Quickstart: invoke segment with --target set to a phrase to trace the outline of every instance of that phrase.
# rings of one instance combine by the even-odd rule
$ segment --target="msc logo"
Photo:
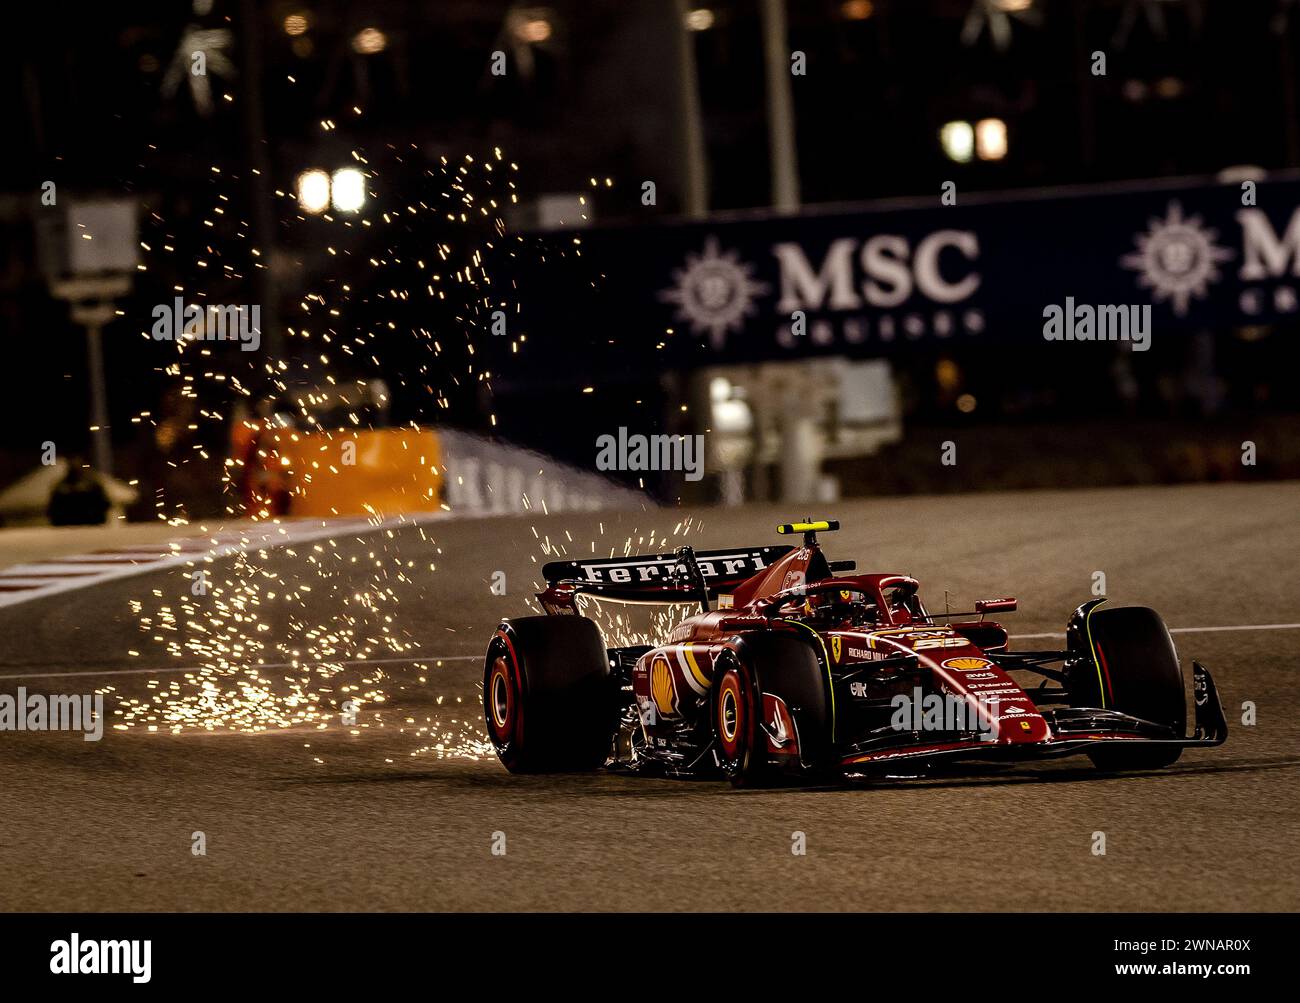
[[[711,235],[706,238],[703,254],[687,253],[685,267],[673,271],[674,287],[659,293],[660,300],[676,305],[678,318],[689,323],[696,334],[708,333],[713,348],[722,349],[728,332],[742,332],[747,318],[758,312],[754,300],[769,293],[769,285],[752,279],[753,266],[741,260],[738,252],[731,250],[723,251],[717,238]]]
[[[659,715],[665,718],[671,718],[679,715],[678,697],[671,668],[664,656],[658,656],[653,660],[650,670],[650,681],[651,695]]]
[[[837,663],[841,662],[842,648],[842,638],[838,634],[831,637],[831,649],[833,660]],[[848,593],[841,593],[846,595]]]
[[[990,668],[993,664],[988,660],[980,657],[964,656],[947,659],[942,663],[942,667],[962,671],[972,671]]]

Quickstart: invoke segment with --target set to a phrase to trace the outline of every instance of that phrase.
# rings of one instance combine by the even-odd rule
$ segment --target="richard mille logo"
[[[737,251],[721,251],[718,238],[711,236],[706,239],[703,253],[686,255],[686,265],[673,271],[674,286],[660,294],[660,300],[676,305],[678,319],[688,323],[695,334],[708,334],[714,349],[722,349],[727,332],[738,332],[743,328],[746,318],[755,313],[754,299],[769,292],[769,286],[752,278],[753,266],[741,261]]]
[[[1234,257],[1232,251],[1216,246],[1218,231],[1204,226],[1199,216],[1184,217],[1180,202],[1170,201],[1164,218],[1151,218],[1147,232],[1135,235],[1136,251],[1122,257],[1119,262],[1125,268],[1139,272],[1137,284],[1152,290],[1153,299],[1159,301],[1170,300],[1175,315],[1186,316],[1191,297],[1202,298],[1207,294],[1209,284],[1222,278],[1217,265]]]

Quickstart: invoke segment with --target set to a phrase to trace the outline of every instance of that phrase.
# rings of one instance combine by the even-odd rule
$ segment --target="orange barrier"
[[[277,514],[298,516],[369,515],[383,516],[437,510],[441,507],[444,479],[440,440],[434,430],[394,428],[374,430],[303,432],[287,429],[264,430],[258,437],[253,458],[256,469],[245,503],[253,509],[268,507]]]

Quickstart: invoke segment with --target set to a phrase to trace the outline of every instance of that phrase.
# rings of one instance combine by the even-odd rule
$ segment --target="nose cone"
[[[1039,742],[1051,736],[1047,723],[1019,684],[999,667],[972,647],[971,651],[934,661],[936,680],[946,690],[964,696],[975,705],[985,727],[997,744],[1009,745]]]

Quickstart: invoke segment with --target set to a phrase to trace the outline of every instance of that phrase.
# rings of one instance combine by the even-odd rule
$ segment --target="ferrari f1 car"
[[[854,561],[827,561],[816,536],[839,525],[826,521],[782,525],[780,534],[802,534],[802,546],[772,546],[548,563],[543,570],[548,587],[537,595],[546,615],[504,620],[490,641],[485,659],[483,697],[488,732],[501,761],[511,772],[541,772],[619,767],[679,775],[723,774],[738,786],[756,786],[788,773],[812,778],[919,774],[946,760],[1036,760],[1084,753],[1103,770],[1150,769],[1172,765],[1186,747],[1221,745],[1228,730],[1212,676],[1200,663],[1193,663],[1194,734],[1185,738],[1186,710],[1182,670],[1169,633],[1158,613],[1146,607],[1107,607],[1105,598],[1086,601],[1069,617],[1063,651],[1010,651],[1008,631],[987,615],[1015,610],[1015,598],[981,599],[970,613],[930,613],[920,599],[917,580],[901,574],[856,574]],[[607,648],[597,623],[579,613],[578,597],[621,602],[699,603],[699,612],[679,622],[659,644]]]

